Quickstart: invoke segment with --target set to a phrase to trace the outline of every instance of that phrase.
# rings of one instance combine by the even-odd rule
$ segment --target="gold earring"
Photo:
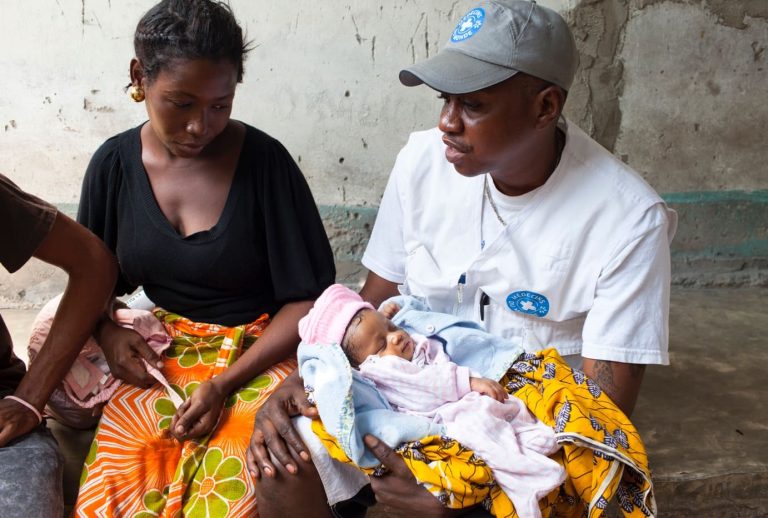
[[[141,86],[131,85],[128,92],[130,97],[137,103],[141,102],[145,100],[145,91]]]

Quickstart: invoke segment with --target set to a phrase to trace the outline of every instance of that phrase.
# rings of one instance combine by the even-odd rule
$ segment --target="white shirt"
[[[505,222],[512,221],[513,217],[519,213],[536,194],[540,188],[537,188],[527,193],[516,196],[507,195],[498,190],[490,176],[487,176],[488,188],[488,192],[495,205],[496,211],[486,198],[483,202],[483,209],[481,227],[481,238],[480,247],[483,248],[486,243],[490,243],[501,234],[505,226],[499,221],[499,217]]]
[[[555,346],[560,354],[631,363],[668,363],[668,316],[670,273],[669,244],[676,228],[676,215],[643,179],[572,124],[567,124],[566,143],[558,167],[517,213],[511,214],[505,228],[481,248],[482,221],[489,219],[483,192],[483,174],[472,178],[462,177],[444,157],[445,146],[437,129],[413,133],[396,160],[362,264],[378,275],[401,286],[401,292],[425,298],[432,309],[483,322],[488,331],[504,337],[520,337],[527,352]]]

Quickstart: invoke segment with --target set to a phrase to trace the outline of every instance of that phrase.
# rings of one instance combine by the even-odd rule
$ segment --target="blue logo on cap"
[[[468,39],[478,32],[483,25],[485,17],[485,11],[481,8],[474,8],[464,16],[456,27],[450,40],[455,43]]]
[[[544,295],[529,291],[518,291],[510,294],[506,299],[507,305],[512,311],[523,313],[540,317],[544,317],[548,313],[550,308],[548,299]]]

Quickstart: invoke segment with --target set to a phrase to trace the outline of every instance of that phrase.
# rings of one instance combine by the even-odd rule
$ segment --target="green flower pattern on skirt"
[[[169,488],[167,486],[162,493],[156,489],[152,489],[145,494],[143,498],[143,503],[146,509],[134,515],[133,518],[157,518],[163,510],[165,506]]]
[[[243,463],[235,456],[225,458],[221,449],[217,448],[210,448],[206,453],[203,461],[189,487],[187,494],[192,496],[184,507],[183,513],[186,518],[214,518],[227,516],[229,509],[229,501],[235,501],[240,499],[246,494],[246,484],[238,478],[244,467]]]
[[[225,404],[225,408],[230,408],[236,404],[239,400],[248,403],[255,401],[260,397],[262,391],[269,387],[271,383],[271,378],[267,375],[261,375],[256,377],[243,386],[240,390],[229,396]]]
[[[173,417],[176,412],[176,408],[173,403],[169,398],[163,397],[156,400],[154,404],[155,411],[159,414],[160,418],[157,425],[159,431],[169,427]],[[192,392],[201,384],[198,382],[191,382],[182,389],[181,387],[175,384],[170,384],[171,388],[184,400],[188,399]]]
[[[184,368],[190,368],[200,364],[207,365],[211,365],[216,362],[224,337],[222,335],[209,337],[190,337],[182,336],[173,338],[171,346],[164,354],[170,358],[178,358],[179,365]]]
[[[98,448],[98,442],[95,440],[93,440],[90,447],[89,451],[86,457],[80,479],[80,486],[84,483],[87,477],[89,468],[95,461]]]

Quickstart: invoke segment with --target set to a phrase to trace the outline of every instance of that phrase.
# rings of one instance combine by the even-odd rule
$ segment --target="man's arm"
[[[626,415],[630,417],[636,403],[646,366],[641,364],[633,364],[584,358],[583,369],[584,373],[596,382],[600,387],[616,404]]]
[[[624,246],[617,246],[613,258],[602,270],[595,291],[595,297],[585,323],[583,333],[584,372],[595,381],[628,416],[634,410],[646,364],[668,364],[668,324],[671,266],[669,243],[676,227],[676,216],[661,203],[647,210],[634,224],[634,229],[645,229],[633,238],[627,237]],[[639,362],[635,364],[587,358],[591,357],[624,359]]]
[[[385,300],[399,294],[396,283],[387,280],[369,270],[365,283],[360,292],[361,297],[366,301],[377,307]]]
[[[41,411],[54,389],[63,379],[111,298],[117,274],[117,264],[114,257],[101,240],[89,231],[69,218],[59,213],[50,231],[33,255],[38,258],[62,269],[68,274],[69,280],[48,336],[36,359],[13,395]],[[1,400],[0,405],[0,447],[12,439],[30,431],[37,425],[37,419],[31,410],[12,400]]]

